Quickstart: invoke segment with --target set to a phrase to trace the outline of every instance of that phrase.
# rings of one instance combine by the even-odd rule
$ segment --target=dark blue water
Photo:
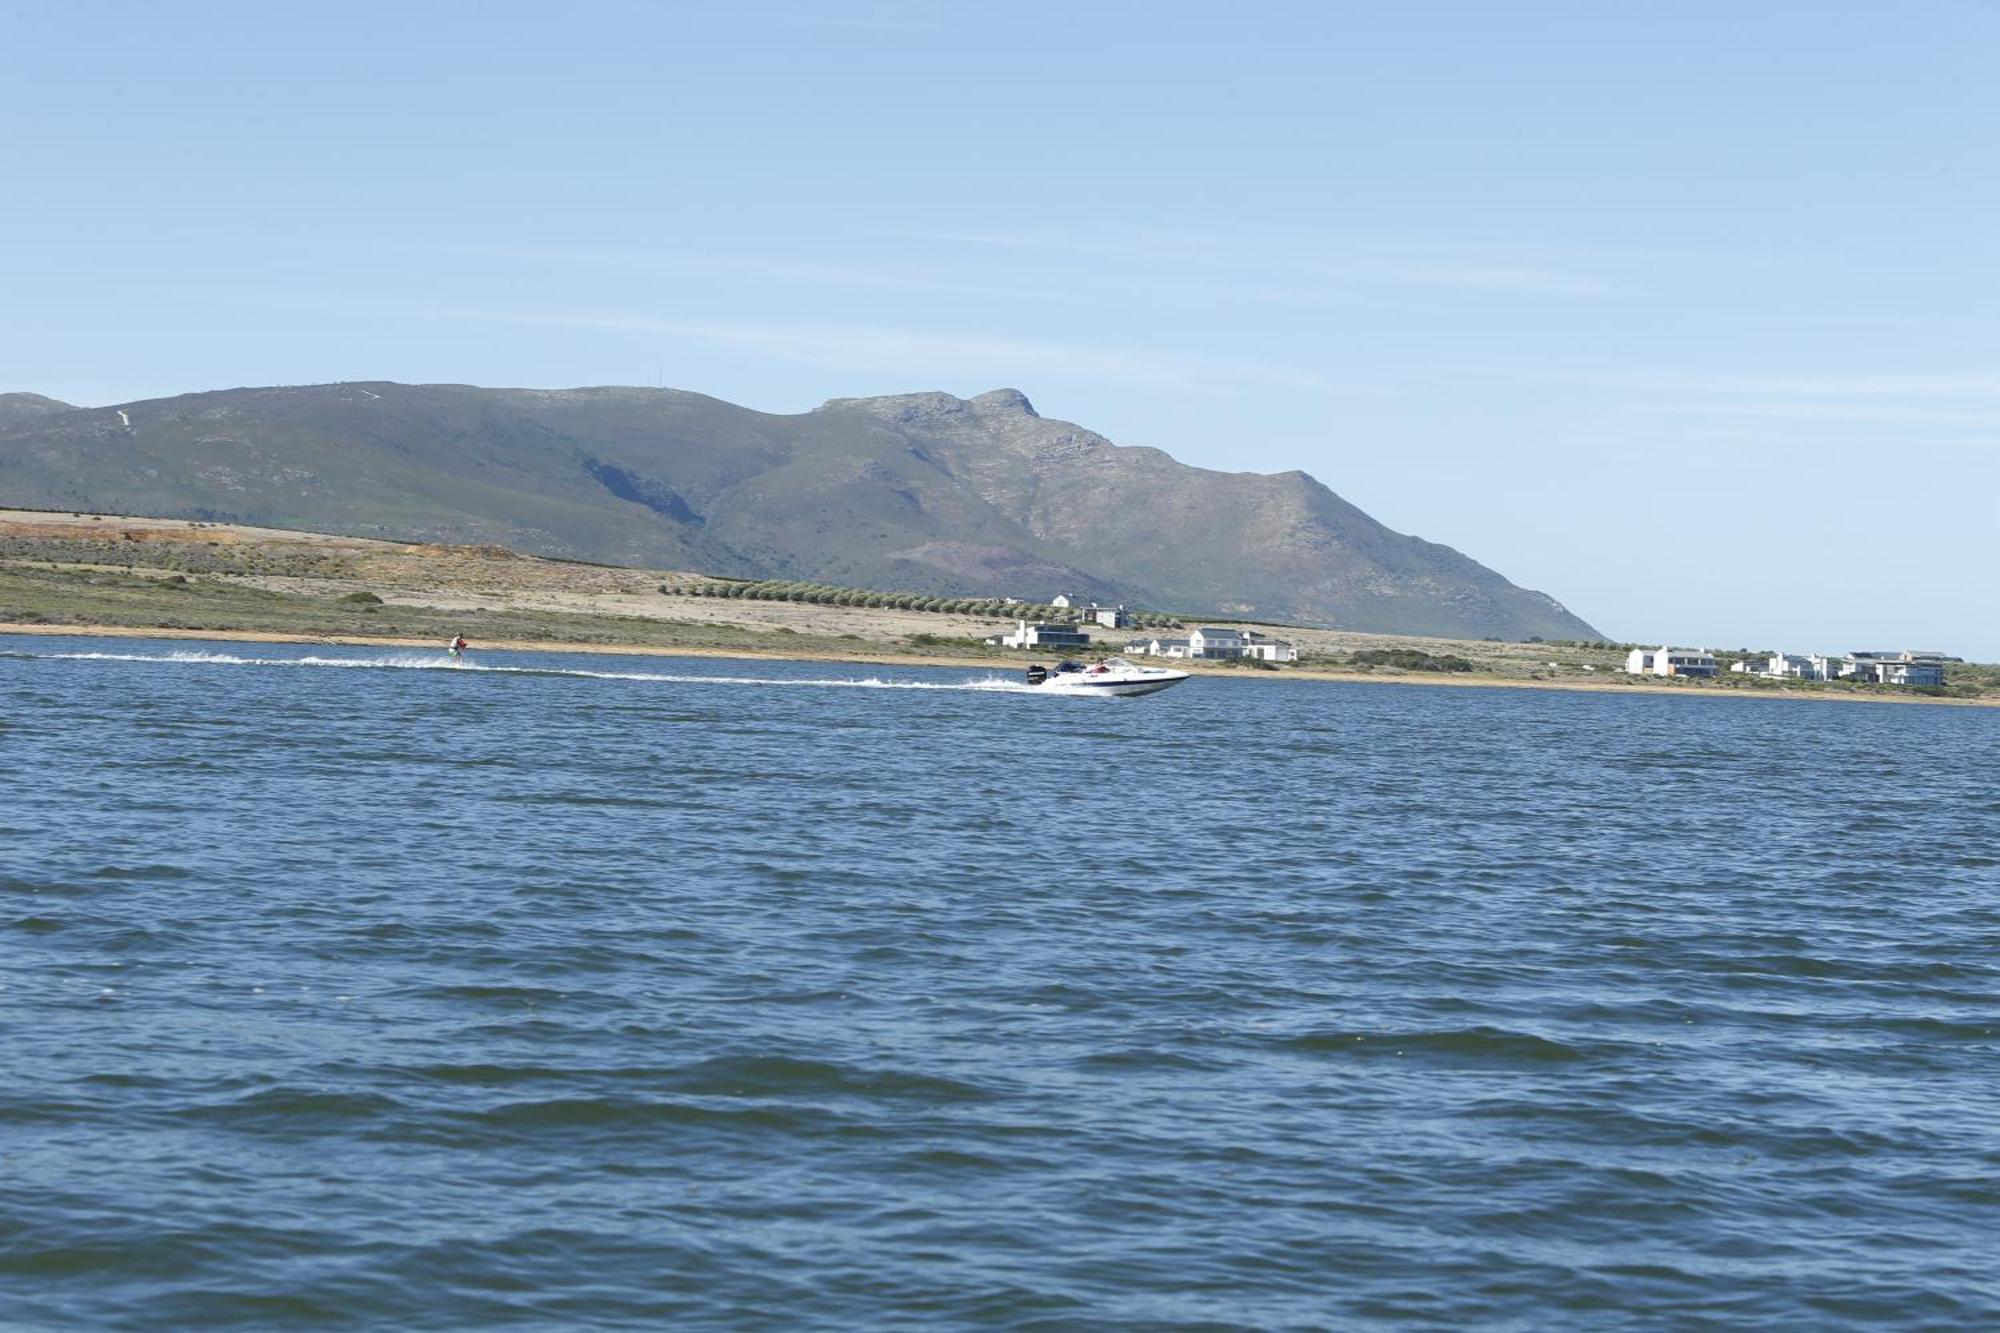
[[[18,1326],[1352,1327],[1991,1326],[2000,1321],[2000,713],[1984,710],[1203,679],[1139,701],[1073,700],[967,687],[981,672],[515,654],[478,659],[531,672],[397,669],[432,657],[350,650],[15,638],[0,649],[0,1322]]]

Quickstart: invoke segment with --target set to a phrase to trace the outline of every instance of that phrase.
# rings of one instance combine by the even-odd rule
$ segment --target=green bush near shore
[[[1369,649],[1354,652],[1348,659],[1352,665],[1364,667],[1386,666],[1405,670],[1456,673],[1474,671],[1474,664],[1466,658],[1454,655],[1441,655],[1415,649]]]

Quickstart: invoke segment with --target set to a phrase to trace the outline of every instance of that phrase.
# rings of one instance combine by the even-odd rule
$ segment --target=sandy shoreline
[[[702,574],[548,561],[495,547],[428,545],[202,522],[0,510],[0,539],[14,542],[0,569],[9,598],[0,633],[343,645],[435,651],[460,628],[471,632],[477,649],[956,668],[1014,675],[1028,659],[980,653],[974,645],[1013,622],[963,610],[701,595],[714,582]],[[1624,653],[1616,644],[1448,639],[1243,621],[1230,623],[1291,642],[1309,665],[1262,671],[1242,664],[1172,661],[1205,678],[1395,684],[1444,688],[1559,690],[1578,693],[2000,707],[1993,672],[1977,676],[1990,687],[1970,698],[1786,685],[1652,680],[1623,675]],[[1471,672],[1425,672],[1392,665],[1401,654],[1464,659]],[[242,630],[138,628],[147,622],[197,619]],[[1091,652],[1116,652],[1126,641],[1101,633]],[[301,624],[326,626],[330,632],[294,633]],[[64,625],[71,616],[97,625]]]
[[[1995,708],[2000,700],[1657,685],[1620,681],[1597,682],[1512,679],[1481,675],[1434,676],[1297,668],[1269,672],[1203,668],[1200,664],[1175,661],[1176,669],[1192,668],[1197,676],[1248,681],[1308,680],[1341,684],[1380,684],[1443,688],[1476,688],[1724,699]],[[691,658],[813,662],[878,666],[891,665],[990,670],[1007,673],[1018,671],[1024,663],[938,654],[788,652],[738,648],[668,647],[648,645],[586,644],[494,639],[480,641],[473,651],[484,650]],[[286,634],[258,631],[200,630],[106,626],[64,626],[0,622],[0,635],[202,640],[218,642],[311,644],[441,650],[437,642],[404,637]]]

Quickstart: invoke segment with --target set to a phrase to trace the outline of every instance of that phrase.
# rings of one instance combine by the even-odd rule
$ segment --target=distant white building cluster
[[[1846,680],[1900,686],[1939,686],[1945,682],[1945,663],[1961,660],[1936,652],[1906,650],[1901,652],[1857,651],[1842,655],[1801,655],[1780,653],[1733,662],[1730,673],[1806,681]],[[1658,649],[1635,649],[1629,652],[1624,672],[1635,675],[1713,677],[1719,673],[1716,658],[1706,651],[1665,647]]]
[[[1254,631],[1227,627],[1204,626],[1192,630],[1184,637],[1146,637],[1127,642],[1122,650],[1126,655],[1216,660],[1247,659],[1274,662],[1297,662],[1299,655],[1294,643]],[[1016,649],[1042,647],[1081,649],[1090,646],[1090,635],[1076,624],[1032,622],[1021,618],[1012,632],[987,637],[988,645]],[[1118,629],[1130,627],[1133,621],[1125,606],[1103,607],[1093,601],[1085,605],[1066,593],[1050,597],[1048,606],[1075,612],[1082,621],[1101,628]]]
[[[1083,648],[1091,644],[1090,636],[1074,625],[1031,622],[1023,619],[1018,621],[1016,630],[1005,634],[990,636],[986,639],[988,645],[1011,648],[1050,647]]]
[[[1067,594],[1058,594],[1049,601],[1050,606],[1062,609],[1073,609],[1084,619],[1106,628],[1128,628],[1133,622],[1125,606],[1121,604],[1114,607],[1104,607],[1093,601],[1083,606]]]
[[[1124,652],[1129,655],[1206,659],[1249,659],[1276,662],[1296,662],[1299,654],[1292,643],[1252,631],[1218,627],[1200,627],[1190,631],[1187,637],[1159,637],[1135,640],[1126,644]]]

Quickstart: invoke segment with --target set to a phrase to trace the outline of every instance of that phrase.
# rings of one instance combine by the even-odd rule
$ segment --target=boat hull
[[[1052,677],[1037,689],[1048,693],[1085,696],[1135,697],[1163,691],[1189,678],[1186,672],[1159,672],[1136,677],[1130,676],[1097,678],[1083,677]]]

